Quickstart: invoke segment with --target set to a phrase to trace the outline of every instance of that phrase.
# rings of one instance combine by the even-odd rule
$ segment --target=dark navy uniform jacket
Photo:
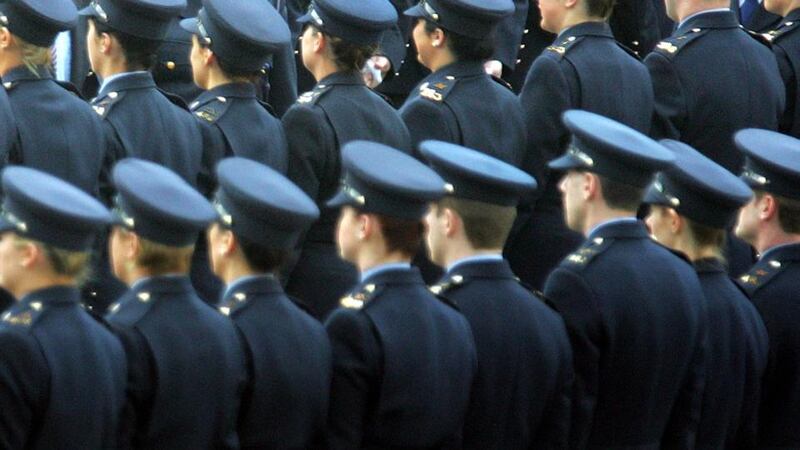
[[[739,279],[740,285],[747,291],[763,319],[769,338],[769,353],[766,373],[763,379],[759,421],[759,448],[777,447],[790,448],[800,447],[800,393],[800,334],[797,329],[800,311],[800,243],[773,248],[765,253],[749,272]]]
[[[605,224],[593,232],[581,248],[566,258],[547,280],[544,294],[564,318],[573,348],[575,375],[571,429],[571,448],[623,448],[640,449],[693,447],[702,393],[706,331],[703,293],[693,267],[653,241],[642,223],[630,221]]]
[[[198,298],[187,277],[169,276],[141,280],[110,309],[106,318],[124,345],[128,363],[127,402],[123,416],[121,433],[123,445],[138,448],[180,448],[205,449],[239,448],[236,424],[245,372],[240,340],[232,323]]]
[[[735,174],[740,170],[743,162],[743,155],[736,151],[733,142],[733,132],[750,127],[776,130],[785,106],[785,93],[775,58],[768,48],[741,29],[732,11],[704,13],[688,19],[671,37],[661,42],[645,60],[653,81],[655,96],[655,113],[652,134],[658,138],[669,138],[685,142]]]
[[[548,162],[564,153],[572,136],[560,120],[563,112],[570,109],[582,109],[614,119],[646,134],[649,130],[653,111],[653,94],[651,81],[646,68],[631,53],[616,42],[607,23],[585,22],[564,30],[532,65],[520,96],[527,128],[527,150],[521,167],[539,180],[541,193],[534,204],[522,205],[514,231],[507,242],[506,253],[514,271],[522,280],[538,289],[542,287],[550,271],[569,253],[577,248],[584,238],[569,230],[564,223],[561,196],[557,186],[560,173],[550,173],[546,166]]]
[[[429,293],[417,269],[393,269],[376,274],[365,280],[347,297],[342,300],[343,307],[333,312],[325,324],[333,349],[333,373],[329,425],[329,444],[331,449],[359,449],[460,448],[460,438],[476,367],[475,349],[469,323],[454,309]]]
[[[108,188],[108,177],[104,170],[107,147],[102,124],[89,105],[80,98],[57,83],[46,68],[39,68],[36,75],[24,66],[19,66],[2,77],[13,114],[17,137],[9,156],[9,163],[23,165],[44,171],[69,182],[96,197],[100,194],[99,185],[102,176],[104,188]]]
[[[282,173],[286,173],[288,164],[288,150],[285,135],[280,121],[270,111],[268,106],[257,100],[255,86],[249,83],[229,83],[204,92],[189,105],[190,109],[201,122],[208,125],[205,129],[206,137],[204,172],[212,173],[218,161],[224,157],[235,156],[245,157],[265,164]]]
[[[743,25],[747,29],[760,33],[767,32],[775,28],[781,21],[781,16],[779,15],[768,12],[764,7],[763,1],[759,3],[758,7],[754,11],[748,22],[743,22],[742,20],[740,6],[740,0],[731,0],[731,10],[734,11],[737,18]]]
[[[339,187],[341,174],[340,147],[351,140],[367,140],[382,143],[407,152],[411,150],[408,131],[397,113],[386,101],[366,87],[359,72],[338,72],[320,81],[313,90],[303,94],[282,119],[289,146],[289,166],[288,177],[316,202],[322,212],[319,221],[313,225],[306,236],[302,253],[287,285],[287,292],[311,306],[317,316],[322,318],[335,308],[337,300],[357,283],[357,274],[353,266],[341,260],[334,244],[334,230],[339,211],[324,207],[324,203],[336,193]]]
[[[23,298],[3,315],[0,324],[0,345],[3,350],[0,356],[0,397],[3,407],[0,411],[0,445],[4,448],[48,449],[57,448],[117,448],[119,421],[125,400],[126,365],[123,348],[114,336],[81,308],[79,290],[65,286],[56,286],[31,293]]]
[[[781,121],[779,131],[800,138],[800,108],[798,108],[798,100],[800,79],[797,75],[800,71],[800,29],[800,9],[796,9],[788,14],[782,22],[773,30],[769,32],[767,36],[771,41],[773,51],[777,59],[779,70],[785,86],[786,98],[786,108]]]
[[[518,165],[521,161],[525,147],[525,125],[519,100],[513,93],[486,74],[482,62],[457,62],[442,68],[422,80],[417,90],[412,92],[399,112],[408,127],[414,147],[422,141],[432,139],[453,143],[476,149],[514,165]]]
[[[202,163],[203,139],[200,126],[185,109],[179,106],[157,89],[151,73],[142,72],[126,74],[109,82],[92,102],[96,112],[103,118],[113,161],[117,161],[126,157],[135,157],[158,163],[174,171],[193,186],[197,186]]]
[[[236,281],[227,291],[220,307],[221,311],[232,318],[242,337],[247,361],[248,379],[242,402],[242,407],[238,422],[239,437],[242,448],[300,449],[305,448],[319,448],[324,439],[328,408],[331,365],[331,350],[327,335],[321,324],[299,308],[284,294],[279,282],[272,276],[259,276]]]
[[[698,428],[697,448],[755,448],[762,375],[766,367],[769,343],[766,330],[759,314],[748,298],[729,277],[724,266],[718,259],[695,261],[697,273],[705,295],[709,332],[709,351],[706,362],[706,373],[700,424]]]
[[[478,370],[472,393],[472,397],[464,428],[464,449],[490,449],[567,448],[569,430],[573,368],[570,344],[562,319],[552,310],[517,281],[507,262],[499,261],[465,261],[452,268],[432,290],[457,305],[470,324],[477,348]]]

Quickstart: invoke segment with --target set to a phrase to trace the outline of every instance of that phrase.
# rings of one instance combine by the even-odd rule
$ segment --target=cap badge
[[[573,145],[572,145],[567,149],[567,154],[579,160],[584,164],[589,167],[593,167],[594,163],[593,159],[587,154]]]

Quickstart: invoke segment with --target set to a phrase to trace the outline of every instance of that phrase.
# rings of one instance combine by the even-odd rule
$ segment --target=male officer
[[[566,258],[550,275],[545,286],[545,295],[564,318],[572,343],[576,376],[573,393],[571,447],[643,448],[689,446],[693,443],[702,385],[703,347],[706,332],[702,290],[691,265],[651,240],[645,227],[635,216],[645,188],[656,171],[666,168],[675,159],[668,150],[633,129],[593,113],[572,110],[565,113],[563,122],[575,137],[566,154],[550,163],[550,168],[567,171],[561,182],[567,225],[588,237],[583,246]]]
[[[747,29],[755,32],[762,33],[770,31],[780,24],[781,20],[781,15],[769,9],[764,0],[731,0],[730,5],[731,10],[735,12],[737,18],[742,25]]]
[[[204,6],[196,18],[182,20],[181,26],[192,33],[191,58],[194,82],[205,91],[188,106],[195,116],[205,124],[208,137],[205,148],[206,167],[212,171],[220,159],[233,155],[245,157],[261,162],[283,173],[287,171],[288,155],[286,139],[280,122],[256,96],[256,86],[250,81],[259,76],[261,70],[272,53],[289,44],[290,32],[283,19],[266,0],[244,0],[233,3],[225,0],[204,0]]]
[[[769,49],[741,29],[733,12],[728,9],[728,0],[667,0],[667,14],[680,25],[671,37],[661,42],[645,60],[653,82],[655,97],[655,110],[652,136],[659,138],[669,138],[685,142],[735,174],[741,167],[744,157],[733,149],[733,134],[742,128],[753,127],[777,130],[785,105],[785,94],[777,64]],[[729,262],[729,274],[738,275],[747,270],[753,261],[752,249],[730,235],[726,255]]]
[[[464,0],[425,0],[409,10],[405,14],[417,19],[413,31],[414,41],[419,61],[433,72],[421,82],[417,90],[413,92],[400,110],[400,114],[407,125],[414,145],[429,138],[458,144],[483,151],[512,164],[521,163],[525,144],[525,126],[519,101],[510,90],[496,82],[484,72],[483,62],[493,54],[492,33],[497,23],[513,12],[513,3],[509,0],[491,0],[478,3]]]
[[[722,254],[726,228],[743,205],[754,195],[743,181],[685,144],[665,139],[662,143],[676,155],[675,166],[659,174],[654,183],[649,187],[644,200],[651,208],[647,223],[654,237],[662,244],[685,254],[695,266],[705,297],[705,304],[708,321],[709,337],[702,410],[696,441],[696,448],[757,448],[756,435],[762,376],[767,363],[768,340],[766,330],[759,314],[749,299],[727,275]]]
[[[361,281],[349,296],[342,299],[340,308],[333,312],[325,324],[333,346],[333,373],[329,422],[330,449],[441,448],[458,448],[476,366],[475,348],[468,322],[453,307],[434,297],[426,288],[418,270],[411,268],[410,262],[420,245],[423,232],[422,219],[430,202],[440,199],[445,192],[445,182],[427,166],[395,149],[374,142],[354,141],[343,147],[344,178],[341,190],[329,203],[342,209],[337,228],[337,242],[343,257],[356,265],[361,273]]]
[[[367,87],[360,72],[369,57],[373,55],[384,32],[395,24],[397,16],[389,0],[325,0],[312,2],[307,14],[297,19],[305,25],[302,41],[302,60],[317,81],[313,90],[303,94],[282,119],[289,145],[289,166],[288,177],[316,201],[322,211],[319,221],[313,225],[305,236],[299,258],[287,283],[287,293],[307,303],[319,318],[324,318],[336,306],[337,300],[359,280],[355,268],[340,259],[333,241],[337,210],[324,207],[324,202],[336,193],[341,176],[340,147],[350,141],[364,139],[379,142],[410,152],[410,141],[407,129],[397,112],[383,99]]]
[[[48,174],[24,167],[9,167],[2,174],[4,201],[0,221],[0,285],[20,299],[0,319],[0,420],[0,445],[5,448],[47,449],[52,448],[117,448],[119,419],[125,400],[126,365],[123,348],[114,336],[80,307],[80,291],[75,287],[87,265],[90,249],[96,233],[111,222],[111,214],[102,204],[77,188]]]
[[[525,282],[540,290],[550,271],[569,253],[580,245],[582,237],[565,226],[557,184],[561,173],[548,173],[546,164],[566,151],[570,138],[569,132],[561,122],[561,114],[568,109],[583,109],[614,119],[644,133],[649,132],[653,110],[652,84],[647,70],[630,51],[617,43],[606,20],[615,2],[608,0],[580,0],[565,2],[554,0],[541,0],[538,4],[541,11],[543,28],[558,35],[553,45],[549,47],[536,59],[528,75],[520,97],[527,126],[527,149],[522,168],[542,183],[542,192],[535,201],[522,202],[514,232],[506,247],[506,255],[515,273]]]
[[[211,205],[174,172],[154,163],[134,158],[128,158],[117,163],[113,171],[113,180],[119,194],[116,200],[117,225],[113,229],[110,246],[114,271],[131,289],[110,308],[106,318],[123,343],[128,361],[128,400],[123,417],[121,438],[124,445],[139,448],[237,448],[236,420],[240,404],[240,394],[245,372],[244,360],[238,335],[232,323],[202,302],[192,287],[188,274],[196,236],[214,220],[216,215]]]
[[[768,366],[763,381],[759,420],[758,444],[760,448],[800,448],[800,387],[800,328],[798,324],[800,297],[800,141],[771,131],[750,129],[738,132],[734,141],[747,157],[742,177],[756,193],[755,197],[741,209],[735,233],[756,248],[761,257],[753,268],[739,279],[740,284],[748,293],[764,320],[769,338]]]
[[[248,381],[244,393],[238,428],[241,447],[256,449],[270,448],[281,449],[321,448],[325,435],[329,396],[331,364],[331,348],[326,334],[321,324],[294,304],[284,293],[277,278],[278,272],[305,228],[319,216],[318,207],[302,191],[277,172],[251,160],[235,157],[221,161],[217,168],[219,189],[216,195],[217,221],[208,231],[213,269],[227,284],[220,310],[233,319],[243,339],[248,372]]]
[[[433,204],[426,217],[428,249],[433,262],[448,269],[445,275],[431,290],[457,305],[471,325],[477,347],[478,369],[464,429],[464,449],[489,449],[566,448],[569,428],[572,372],[572,356],[568,337],[563,322],[559,316],[519,283],[501,254],[503,245],[516,215],[516,202],[537,187],[534,179],[516,168],[479,152],[449,143],[426,141],[421,144],[421,152],[434,168],[453,188],[445,198]]]
[[[798,95],[800,95],[798,71],[800,67],[800,33],[796,32],[800,29],[800,1],[788,0],[769,0],[764,4],[770,11],[780,14],[783,18],[775,28],[764,35],[771,43],[785,87],[786,99],[786,107],[780,123],[779,131],[789,134],[795,137],[800,137],[800,109],[798,109]]]

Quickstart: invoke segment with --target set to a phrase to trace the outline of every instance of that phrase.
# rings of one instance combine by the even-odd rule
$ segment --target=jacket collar
[[[273,294],[284,293],[281,285],[277,278],[271,275],[261,275],[257,276],[247,277],[233,282],[227,287],[223,296],[222,303],[224,304],[229,302],[235,298],[237,294],[247,294],[254,295]]]
[[[781,262],[790,261],[800,261],[800,243],[792,244],[777,246],[772,249],[769,249],[762,254],[761,260],[772,260]]]
[[[20,66],[16,67],[7,73],[1,78],[5,86],[9,86],[12,84],[22,81],[52,80],[53,78],[52,74],[49,69],[44,66],[34,66],[35,72],[24,65]]]
[[[252,83],[240,82],[238,83],[228,83],[203,92],[190,104],[190,108],[193,109],[206,104],[214,100],[230,98],[256,99],[256,92],[255,87]]]
[[[579,23],[564,30],[558,35],[557,40],[559,41],[571,37],[592,36],[614,38],[612,31],[608,23],[604,21],[602,22],[589,21],[587,22]]]
[[[602,239],[615,238],[646,239],[650,239],[650,237],[644,224],[640,221],[636,220],[637,221],[619,221],[601,225],[592,232],[588,237],[589,239],[604,238]]]
[[[37,302],[44,305],[71,304],[78,304],[80,301],[80,291],[74,286],[61,285],[59,286],[54,286],[38,290],[30,293],[26,295],[18,302],[20,306],[26,308]]]
[[[414,284],[424,285],[424,282],[418,268],[413,267],[409,269],[398,268],[382,271],[365,279],[358,287],[371,284],[374,285],[391,285]]]
[[[681,34],[686,30],[697,28],[704,29],[712,28],[713,29],[739,28],[740,25],[733,11],[728,10],[726,11],[718,11],[702,13],[688,19],[678,28],[676,34]]]
[[[341,72],[336,72],[325,77],[317,83],[317,87],[322,88],[331,85],[359,85],[366,86],[360,73],[353,71],[339,71]]]
[[[153,88],[157,87],[152,75],[150,72],[136,72],[134,73],[126,74],[110,81],[103,87],[97,98],[103,98],[108,92],[131,90],[138,89]]]
[[[169,275],[167,276],[157,276],[144,279],[137,282],[133,285],[130,291],[135,296],[141,293],[156,294],[167,294],[190,293],[194,292],[189,276],[184,275],[176,276]]]
[[[431,75],[437,78],[444,76],[451,76],[458,78],[481,76],[488,76],[485,71],[483,63],[472,61],[457,61],[440,68]]]
[[[717,258],[705,258],[694,261],[693,264],[697,273],[726,273],[726,269],[725,265],[722,261]]]
[[[458,275],[467,278],[509,279],[517,279],[506,260],[501,260],[491,261],[485,260],[483,261],[470,261],[459,264],[445,274],[443,280],[449,279],[453,276]]]

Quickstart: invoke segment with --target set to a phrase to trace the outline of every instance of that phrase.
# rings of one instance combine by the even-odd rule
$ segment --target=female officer
[[[350,141],[358,139],[377,141],[410,152],[408,131],[396,111],[385,101],[365,86],[360,70],[376,51],[383,32],[396,23],[397,13],[389,0],[313,0],[306,14],[297,20],[306,25],[302,37],[302,62],[318,82],[313,90],[302,95],[284,116],[283,121],[289,145],[289,177],[320,205],[335,193],[340,180],[340,147]],[[337,299],[357,282],[356,270],[339,258],[333,240],[334,224],[338,210],[321,208],[321,218],[307,232],[298,261],[288,281],[287,292],[310,305],[319,317],[323,317],[335,306]]]

